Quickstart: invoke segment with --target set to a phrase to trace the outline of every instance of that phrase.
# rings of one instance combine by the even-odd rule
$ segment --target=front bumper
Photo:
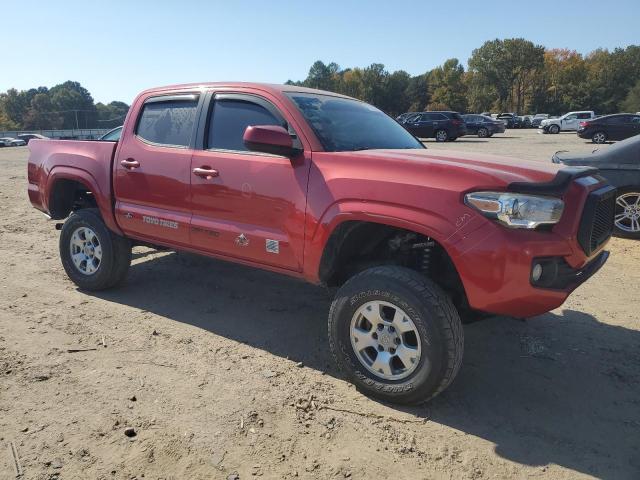
[[[604,182],[588,183],[580,178],[571,182],[562,195],[566,204],[561,220],[550,231],[507,229],[470,208],[471,219],[459,233],[458,240],[449,251],[464,286],[469,304],[472,308],[494,314],[525,318],[541,314],[559,307],[574,290],[599,270],[608,258],[608,252],[604,251],[608,236],[592,251],[585,251],[578,239],[585,207],[590,194],[607,186]],[[546,277],[547,284],[534,284],[532,273],[534,264],[541,261],[554,262],[556,268],[552,275]]]

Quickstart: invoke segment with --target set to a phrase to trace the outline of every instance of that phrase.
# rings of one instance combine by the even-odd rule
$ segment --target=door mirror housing
[[[252,151],[260,152],[290,157],[296,154],[299,150],[293,147],[293,141],[288,131],[281,126],[271,125],[257,125],[253,126],[248,126],[245,130],[243,137],[243,141],[246,147]]]

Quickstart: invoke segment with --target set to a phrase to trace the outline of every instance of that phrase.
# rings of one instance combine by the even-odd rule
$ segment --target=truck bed
[[[55,179],[63,179],[67,178],[75,180],[81,179],[94,194],[96,202],[102,213],[112,217],[111,200],[111,168],[117,142],[105,141],[47,140],[35,140],[29,141],[28,180],[28,192],[30,201],[35,208],[54,218],[56,213],[52,211],[52,205],[56,200],[56,192],[51,187]]]

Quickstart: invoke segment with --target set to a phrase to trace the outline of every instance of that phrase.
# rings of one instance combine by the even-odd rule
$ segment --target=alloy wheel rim
[[[616,209],[614,222],[616,227],[623,231],[631,233],[640,233],[640,192],[630,192],[620,195],[616,200]]]
[[[442,131],[438,131],[437,134],[437,140],[442,141],[446,140],[447,136],[446,132]]]
[[[350,336],[352,348],[361,364],[370,372],[380,379],[393,381],[405,378],[413,373],[418,366],[421,356],[421,344],[417,327],[408,315],[399,307],[389,302],[375,300],[366,303],[359,307],[352,317],[350,328]]]
[[[81,273],[85,275],[91,275],[95,273],[100,266],[102,257],[102,250],[100,242],[96,234],[91,228],[85,227],[79,227],[72,234],[70,242],[70,252],[72,261],[76,269]]]
[[[604,143],[605,139],[605,137],[603,133],[596,133],[594,136],[595,143]]]

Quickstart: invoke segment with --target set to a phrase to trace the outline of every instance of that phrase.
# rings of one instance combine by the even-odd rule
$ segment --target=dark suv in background
[[[609,140],[622,140],[640,134],[640,114],[614,114],[596,118],[591,120],[581,122],[577,131],[578,136],[582,138],[589,139],[598,144],[604,143]]]
[[[411,133],[418,138],[435,138],[437,142],[453,141],[467,133],[466,126],[462,116],[458,112],[446,111],[434,111],[430,112],[423,112],[407,119],[402,125]]]
[[[489,116],[474,114],[467,114],[462,116],[464,120],[467,129],[467,133],[471,135],[476,135],[481,138],[485,138],[490,137],[496,133],[504,133],[505,129],[505,125],[502,121],[494,119]]]

